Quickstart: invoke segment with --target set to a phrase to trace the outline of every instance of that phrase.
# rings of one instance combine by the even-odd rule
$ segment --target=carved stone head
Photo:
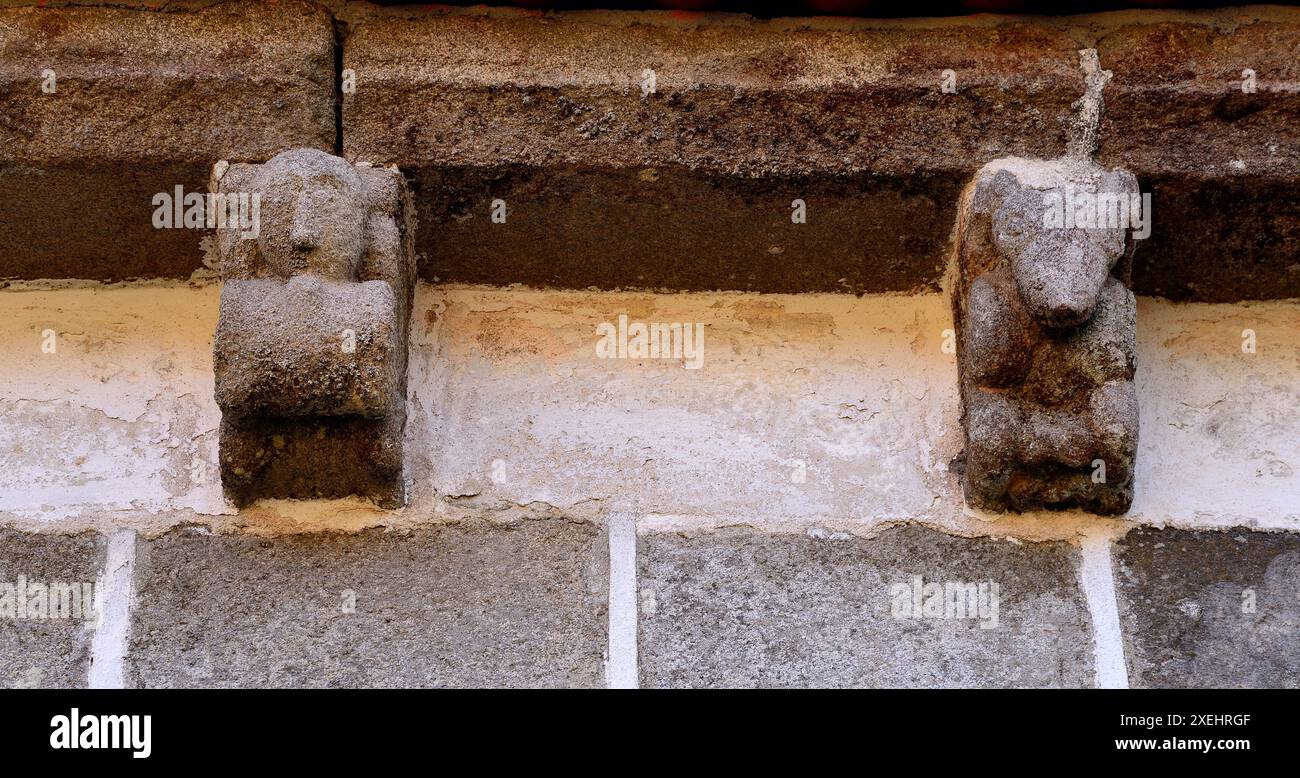
[[[260,200],[260,222],[255,240],[229,229],[218,232],[223,278],[279,277],[285,279],[307,273],[332,280],[360,280],[392,276],[399,268],[383,268],[381,255],[401,251],[395,242],[400,231],[396,206],[401,185],[393,171],[355,167],[345,160],[316,149],[297,149],[283,152],[262,165],[233,164],[221,179],[222,192],[256,194]]]
[[[230,165],[219,178],[220,194],[258,199],[258,222],[253,229],[218,229],[224,283],[214,350],[215,396],[223,415],[220,456],[225,490],[240,505],[260,497],[311,498],[363,494],[394,506],[402,500],[401,438],[405,415],[407,333],[414,269],[411,206],[402,176],[395,170],[359,167],[319,150],[299,149],[281,153],[265,163]]]
[[[1076,327],[1091,318],[1104,282],[1125,254],[1133,196],[1139,193],[1137,181],[1131,173],[1121,170],[1106,171],[1065,162],[1039,163],[1024,171],[998,170],[975,197],[986,206],[991,217],[990,236],[999,256],[1009,262],[1019,295],[1029,312],[1044,326],[1055,329]]]
[[[341,280],[356,279],[364,247],[367,216],[370,206],[366,184],[356,170],[343,159],[312,150],[297,150],[278,155],[260,169],[258,175],[265,217],[258,238],[258,247],[264,262],[277,275],[284,277],[309,272]]]

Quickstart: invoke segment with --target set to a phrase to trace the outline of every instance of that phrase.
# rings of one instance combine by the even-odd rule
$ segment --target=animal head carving
[[[1128,286],[1133,242],[1126,231],[1133,227],[1140,238],[1149,226],[1148,199],[1140,195],[1135,178],[1126,171],[1104,169],[1081,157],[1049,161],[1007,158],[986,164],[965,191],[959,212],[956,274],[953,299],[965,445],[960,471],[966,502],[989,511],[1080,508],[1103,514],[1123,513],[1131,505],[1138,430],[1138,409],[1134,382],[1136,301]]]
[[[1044,326],[1054,329],[1076,327],[1091,319],[1103,284],[1127,250],[1131,208],[1139,191],[1134,175],[1122,170],[1106,171],[1064,163],[1029,163],[1021,161],[1021,171],[1005,168],[982,180],[974,202],[988,216],[989,242],[995,256],[1009,264],[1020,298],[1031,315]]]

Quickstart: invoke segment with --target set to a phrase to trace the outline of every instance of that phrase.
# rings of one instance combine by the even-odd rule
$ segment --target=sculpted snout
[[[1085,236],[1070,235],[1065,231],[1057,231],[1033,242],[1012,261],[1012,269],[1020,297],[1033,317],[1044,326],[1053,329],[1070,328],[1082,325],[1091,318],[1101,290],[1118,255]]]

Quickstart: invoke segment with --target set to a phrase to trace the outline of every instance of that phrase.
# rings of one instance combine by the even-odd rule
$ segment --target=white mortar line
[[[1111,550],[1112,531],[1102,526],[1084,533],[1081,544],[1080,582],[1090,611],[1093,630],[1095,687],[1105,689],[1128,689],[1128,679],[1118,607]]]
[[[636,519],[632,514],[616,513],[607,518],[609,564],[608,655],[606,666],[606,686],[612,689],[634,689],[639,687],[637,660],[637,638],[638,614],[636,568]]]
[[[1085,92],[1072,106],[1077,111],[1072,120],[1066,156],[1090,160],[1096,153],[1098,147],[1102,114],[1104,109],[1103,90],[1113,77],[1113,72],[1101,69],[1098,53],[1095,48],[1079,50],[1081,72],[1085,80]]]
[[[93,689],[125,688],[125,662],[130,616],[136,535],[132,529],[116,530],[109,536],[104,570],[95,592],[97,621],[90,648],[91,663],[87,685]]]

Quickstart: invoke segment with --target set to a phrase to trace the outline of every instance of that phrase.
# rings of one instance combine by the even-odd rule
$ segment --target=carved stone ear
[[[1125,286],[1132,288],[1132,275],[1133,257],[1139,241],[1135,240],[1127,229],[1124,233],[1124,248],[1120,255],[1111,268],[1110,274],[1118,280]]]
[[[1014,196],[1021,188],[1018,178],[1009,170],[1001,169],[990,175],[986,173],[978,174],[975,191],[973,195],[972,211],[977,214],[990,214],[997,210],[998,206],[1008,198]]]
[[[1132,195],[1140,193],[1140,186],[1134,174],[1126,169],[1116,168],[1105,173],[1103,177],[1099,191],[1103,193],[1120,193]],[[1131,285],[1132,258],[1137,245],[1136,241],[1128,230],[1124,230],[1124,247],[1112,268],[1111,274],[1127,286]]]
[[[367,200],[371,208],[393,213],[395,208],[399,207],[403,184],[401,174],[397,171],[384,168],[361,168],[357,170],[366,188]]]
[[[369,207],[366,229],[366,245],[360,271],[360,280],[385,280],[394,286],[394,291],[400,296],[404,296],[414,272],[413,264],[409,267],[402,263],[413,262],[413,229],[410,220],[411,206],[403,177],[399,171],[381,168],[360,169],[366,188]]]
[[[1139,186],[1135,175],[1130,171],[1123,169],[1114,169],[1105,174],[1099,191],[1103,193],[1124,193],[1131,194],[1139,192]]]
[[[994,176],[991,182],[994,194],[1000,197],[1004,197],[1012,195],[1021,188],[1017,177],[1009,171],[1004,169],[997,172]]]
[[[368,216],[366,227],[366,242],[358,274],[358,281],[380,280],[388,282],[399,297],[404,297],[410,281],[410,273],[404,265],[408,258],[404,250],[404,238],[399,220],[391,214],[375,208]]]

